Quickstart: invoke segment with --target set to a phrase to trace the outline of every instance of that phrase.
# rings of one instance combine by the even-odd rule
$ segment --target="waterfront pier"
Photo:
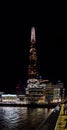
[[[63,104],[61,105],[61,110],[56,124],[55,130],[67,130],[67,113],[66,112],[64,112],[64,106],[65,104]],[[66,108],[67,109],[67,108]],[[66,110],[67,111],[67,110]]]

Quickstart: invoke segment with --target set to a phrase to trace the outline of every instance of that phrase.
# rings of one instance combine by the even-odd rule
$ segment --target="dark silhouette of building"
[[[17,95],[24,94],[25,93],[25,89],[23,85],[21,80],[19,80],[18,84],[16,86],[16,91]]]

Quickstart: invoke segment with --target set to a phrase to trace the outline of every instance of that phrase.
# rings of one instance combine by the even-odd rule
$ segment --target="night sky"
[[[13,4],[12,6],[8,6],[8,7],[4,5],[3,6],[0,13],[0,21],[1,19],[0,30],[1,34],[0,35],[0,91],[3,91],[7,93],[15,93],[16,84],[21,80],[23,85],[23,87],[26,82],[27,78],[27,69],[29,61],[28,60],[29,49],[30,45],[30,41],[31,27],[34,26],[36,30],[36,40],[38,55],[39,74],[44,78],[42,79],[56,80],[54,81],[61,80],[64,82],[65,88],[67,87],[66,84],[67,86],[67,62],[66,64],[67,56],[67,46],[66,48],[67,40],[67,23],[66,18],[67,14],[67,10],[65,6],[65,3],[61,2],[62,3],[49,3],[47,2],[43,3],[39,3],[39,4],[34,2],[34,3],[18,5]]]

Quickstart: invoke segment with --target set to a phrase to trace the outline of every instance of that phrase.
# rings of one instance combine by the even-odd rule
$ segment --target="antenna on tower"
[[[35,28],[33,26],[31,29],[31,42],[34,43],[35,43],[36,40],[35,35]]]

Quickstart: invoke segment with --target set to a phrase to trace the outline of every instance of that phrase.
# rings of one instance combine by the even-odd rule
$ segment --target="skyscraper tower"
[[[28,79],[34,78],[37,79],[38,78],[38,74],[37,61],[37,56],[36,43],[35,30],[34,26],[33,28],[32,26],[31,32],[31,36],[30,45],[29,56],[29,60],[28,73]]]

